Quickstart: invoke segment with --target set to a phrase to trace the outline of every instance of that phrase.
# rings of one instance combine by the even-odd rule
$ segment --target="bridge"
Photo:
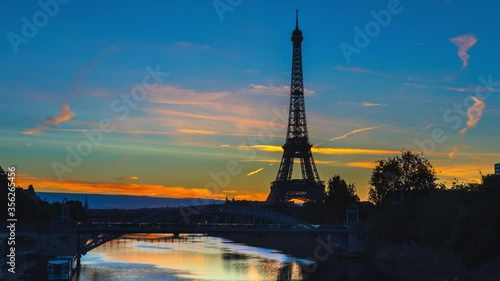
[[[272,248],[284,251],[300,248],[313,251],[318,244],[318,239],[338,245],[343,252],[354,253],[362,251],[362,246],[367,236],[364,227],[350,223],[343,225],[312,225],[288,215],[268,209],[260,205],[215,204],[211,205],[171,208],[166,208],[152,215],[129,222],[85,222],[63,221],[41,222],[16,222],[16,235],[20,240],[29,241],[34,245],[33,251],[46,256],[71,255],[85,255],[90,251],[112,240],[117,239],[126,234],[139,233],[170,233],[174,235],[196,233],[224,237],[231,240],[254,246]]]
[[[365,229],[359,226],[347,225],[311,225],[294,217],[259,206],[248,206],[233,204],[213,204],[207,205],[172,208],[162,211],[153,215],[130,222],[100,222],[78,223],[77,228],[79,247],[78,252],[83,255],[100,246],[125,234],[138,233],[171,233],[175,235],[182,233],[190,234],[197,233],[220,236],[225,234],[244,233],[278,234],[282,233],[327,235],[343,248],[348,251],[349,243],[338,239],[340,234],[347,236],[351,235],[364,234]]]

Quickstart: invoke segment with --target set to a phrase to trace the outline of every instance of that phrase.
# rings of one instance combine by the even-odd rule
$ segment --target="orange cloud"
[[[254,160],[244,159],[239,161],[244,162],[256,162],[273,163],[277,163],[282,162],[278,159],[256,159]]]
[[[336,163],[336,161],[332,161],[316,160],[316,159],[314,160],[315,164],[329,164]]]
[[[455,179],[471,181],[481,181],[480,170],[485,167],[469,164],[463,164],[461,165],[452,165],[436,166],[435,169],[438,177],[443,177],[447,179]]]
[[[462,67],[463,68],[467,68],[470,57],[467,51],[477,42],[477,38],[472,34],[466,34],[457,37],[451,38],[450,41],[458,47],[458,55],[462,61],[463,62]]]
[[[264,170],[264,168],[260,168],[256,170],[251,172],[247,173],[247,176],[251,176],[256,174],[263,170]]]
[[[194,134],[209,135],[213,135],[217,133],[218,132],[206,130],[184,129],[180,129],[176,131],[184,134]]]
[[[481,100],[474,96],[472,99],[474,103],[467,111],[467,113],[468,119],[466,123],[468,125],[460,131],[460,134],[464,134],[465,132],[471,128],[475,127],[481,118],[485,107],[485,102]]]
[[[347,166],[350,167],[354,167],[363,168],[372,169],[376,167],[377,165],[378,164],[373,161],[371,162],[369,161],[361,161],[357,162],[351,162],[347,163]]]
[[[457,146],[455,147],[453,147],[452,150],[448,155],[450,159],[453,159],[458,151],[459,149],[459,147]]]
[[[69,120],[75,115],[73,111],[72,111],[67,103],[63,103],[62,105],[61,103],[61,110],[58,116],[52,117],[47,118],[47,122],[50,124],[56,125]]]
[[[71,112],[70,106],[66,103],[62,103],[61,105],[61,109],[59,115],[53,117],[49,117],[45,118],[44,123],[37,126],[35,129],[23,131],[23,134],[33,135],[42,133],[44,130],[49,129],[49,125],[57,125],[64,122],[69,121],[75,114],[72,110]]]
[[[401,151],[395,150],[373,149],[357,148],[330,148],[312,147],[311,149],[313,153],[331,155],[394,155],[402,153]],[[282,146],[270,145],[253,145],[251,146],[240,146],[239,148],[243,150],[255,149],[260,151],[271,152],[283,152]]]
[[[157,113],[166,116],[179,116],[188,118],[209,120],[231,122],[236,124],[240,126],[248,127],[265,128],[269,126],[269,122],[266,122],[254,119],[248,118],[238,117],[230,115],[223,116],[217,115],[202,114],[192,113],[182,111],[178,111],[165,109],[148,109],[149,112]]]
[[[80,181],[75,180],[62,182],[59,181],[35,177],[23,174],[16,174],[16,183],[22,187],[26,187],[31,184],[35,187],[36,191],[53,192],[78,193],[91,193],[98,194],[148,196],[153,194],[158,197],[175,198],[193,198],[216,199],[224,200],[226,196],[224,192],[216,193],[212,190],[205,188],[191,188],[180,186],[170,186],[151,184],[128,183],[114,182],[102,182]],[[239,190],[235,195],[241,200],[259,200],[264,201],[267,197],[267,193],[257,193],[245,190]]]
[[[136,176],[126,176],[124,177],[116,177],[115,180],[121,181],[125,181],[136,180],[140,178]]]

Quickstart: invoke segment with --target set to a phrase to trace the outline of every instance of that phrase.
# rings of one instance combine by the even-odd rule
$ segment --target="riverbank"
[[[323,280],[321,276],[326,277],[334,271],[343,272],[356,272],[356,275],[370,274],[370,278],[382,277],[394,280],[417,281],[447,281],[499,281],[498,268],[500,268],[500,257],[491,260],[476,268],[467,268],[460,259],[453,251],[445,249],[434,249],[414,243],[389,243],[371,239],[366,252],[359,260],[339,258],[336,251],[329,254],[329,247],[317,241],[318,237],[311,235],[282,235],[278,237],[255,234],[225,234],[224,238],[240,243],[253,246],[274,249],[296,257],[309,259],[318,262],[318,267],[310,274],[317,280]],[[320,260],[315,255],[315,251],[320,251]],[[334,267],[338,269],[332,271]]]
[[[476,268],[467,268],[460,259],[459,256],[449,249],[434,249],[428,246],[423,246],[416,243],[391,243],[375,240],[371,240],[364,258],[369,260],[371,264],[376,266],[378,270],[387,274],[403,280],[414,281],[419,281],[423,280],[432,281],[441,281],[445,280],[454,281],[474,281],[478,280],[485,281],[498,281],[499,279],[500,257],[491,260]]]

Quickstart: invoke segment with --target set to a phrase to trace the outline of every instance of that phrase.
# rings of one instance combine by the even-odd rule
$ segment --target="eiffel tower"
[[[322,201],[325,195],[325,188],[324,183],[320,179],[314,161],[311,150],[312,145],[309,142],[307,128],[305,108],[302,63],[301,44],[303,40],[302,32],[299,28],[298,21],[298,9],[296,12],[296,27],[292,34],[293,50],[289,113],[287,133],[285,143],[282,147],[284,151],[276,180],[271,183],[271,190],[267,200],[269,202],[286,202],[292,199],[298,199],[308,202],[318,202]],[[300,158],[302,179],[292,179],[294,159]]]

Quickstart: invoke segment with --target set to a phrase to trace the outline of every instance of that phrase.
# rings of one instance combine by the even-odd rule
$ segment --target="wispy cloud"
[[[466,35],[461,35],[457,37],[451,38],[450,37],[450,41],[458,47],[458,55],[462,61],[463,62],[462,67],[463,68],[467,68],[470,57],[467,51],[477,42],[477,38],[472,34],[464,34]]]
[[[339,71],[349,72],[360,73],[375,75],[389,78],[393,78],[394,76],[390,74],[384,73],[376,70],[372,70],[361,67],[348,67],[340,65],[336,65],[338,66],[335,66],[335,69]]]
[[[360,103],[356,102],[339,101],[341,102],[337,102],[337,104],[353,105],[357,106],[368,107],[384,107],[388,105],[386,104],[379,103],[367,102],[365,101]]]
[[[271,125],[275,128],[281,127],[286,131],[287,111],[284,104],[288,101],[284,97],[290,95],[288,86],[280,86],[253,84],[249,86],[231,91],[200,91],[192,89],[186,89],[171,85],[163,85],[152,90],[148,96],[150,104],[140,109],[146,113],[147,118],[129,118],[125,129],[131,129],[136,130],[151,126],[151,120],[158,124],[157,129],[162,132],[176,133],[175,138],[182,138],[183,143],[188,139],[192,140],[197,135],[246,135],[255,134],[257,130],[267,129]],[[305,91],[312,94],[311,90]],[[278,133],[278,129],[272,129]]]
[[[248,173],[247,172],[247,176],[251,176],[256,174],[262,171],[263,170],[265,169],[263,168],[259,168],[259,169],[252,171]]]
[[[412,83],[405,82],[404,84],[403,82],[403,85],[411,87],[420,88],[427,88],[430,86],[422,84]]]
[[[31,184],[37,188],[37,191],[54,192],[79,193],[117,194],[123,195],[152,196],[172,198],[197,198],[218,199],[222,200],[227,196],[223,191],[220,193],[214,193],[211,189],[194,187],[190,188],[182,186],[170,186],[154,184],[145,184],[116,181],[111,182],[89,181],[70,180],[62,182],[21,174],[16,174],[16,182],[21,186],[26,187]],[[238,190],[236,196],[240,199],[264,201],[267,197],[268,193],[261,193],[245,190]]]
[[[201,45],[193,43],[181,41],[182,42],[177,42],[176,45],[180,47],[193,48],[201,49],[205,50],[210,49],[210,46],[208,45]]]
[[[371,161],[359,161],[357,162],[351,162],[347,163],[347,166],[350,167],[364,168],[368,169],[372,169],[376,167],[377,163],[375,161],[369,162]]]
[[[460,147],[457,146],[453,147],[451,152],[448,155],[450,159],[453,159],[457,153],[459,149],[459,148]]]
[[[401,153],[401,151],[397,150],[376,149],[362,148],[331,148],[313,147],[311,149],[313,153],[329,155],[383,155],[381,156],[390,155],[397,155]],[[282,146],[272,145],[253,145],[251,146],[241,146],[238,148],[244,150],[255,149],[260,151],[269,152],[283,152]]]
[[[136,176],[125,176],[123,177],[116,177],[113,179],[120,181],[126,181],[137,180],[140,178]]]
[[[481,118],[485,107],[485,102],[474,96],[472,99],[474,103],[467,111],[467,113],[468,119],[466,123],[467,126],[460,131],[460,134],[465,134],[465,132],[471,128],[475,127]]]
[[[116,161],[112,164],[111,163],[111,167],[115,167],[130,159],[132,156],[130,155],[126,155],[128,156],[123,157]]]
[[[63,103],[62,105],[61,103],[61,110],[58,116],[53,117],[49,117],[46,119],[48,124],[56,125],[69,120],[74,116],[74,112],[72,111],[67,103]]]
[[[250,84],[248,89],[243,89],[244,91],[251,92],[257,94],[277,95],[280,96],[288,96],[290,93],[290,86],[284,85],[279,86],[267,85],[254,84]],[[314,95],[315,91],[305,88],[304,89],[304,95],[309,96]]]
[[[282,162],[278,159],[244,159],[239,161],[244,162],[255,162],[272,163],[278,163]]]
[[[431,85],[412,83],[406,83],[406,82],[402,84],[407,87],[420,88],[427,88],[438,89],[457,92],[464,93],[473,93],[480,92],[478,93],[487,92],[500,92],[500,88],[493,88],[495,87],[488,88],[475,86],[457,87],[445,86],[435,85]]]
[[[208,135],[214,135],[218,132],[206,130],[187,129],[179,129],[178,132],[180,133],[187,134],[191,134]]]
[[[35,129],[23,131],[23,134],[34,135],[42,133],[43,131],[49,129],[51,125],[52,126],[56,126],[64,122],[66,122],[70,120],[75,114],[70,108],[70,106],[66,103],[62,103],[61,105],[61,109],[58,115],[57,116],[49,117],[45,118],[43,123],[38,125]]]
[[[362,102],[361,105],[364,107],[383,107],[387,106],[387,104],[375,103],[366,102]]]
[[[385,124],[383,125],[375,126],[363,128],[357,129],[340,136],[329,139],[329,141],[331,141],[343,139],[351,135],[362,132],[367,131],[373,130],[375,129],[384,127],[392,125],[393,124]]]

